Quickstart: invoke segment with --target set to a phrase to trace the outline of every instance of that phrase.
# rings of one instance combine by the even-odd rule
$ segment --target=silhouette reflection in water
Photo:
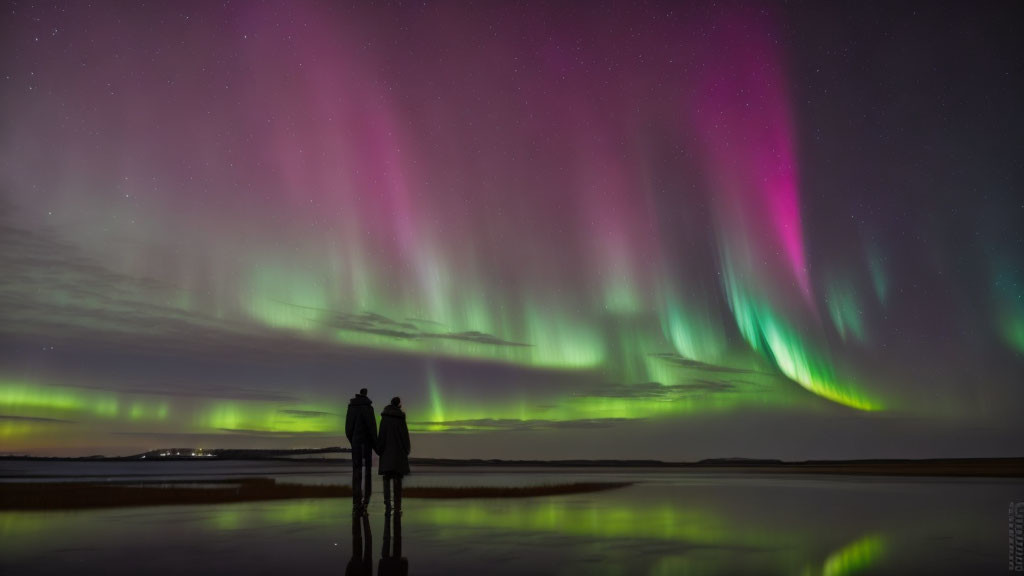
[[[361,515],[352,519],[352,555],[345,572],[346,576],[372,576],[373,572],[372,555],[372,538],[368,516]]]
[[[402,556],[401,514],[397,513],[393,515],[386,512],[385,518],[383,542],[378,569],[378,576],[407,576],[409,568],[408,560]],[[394,531],[392,536],[392,526]]]

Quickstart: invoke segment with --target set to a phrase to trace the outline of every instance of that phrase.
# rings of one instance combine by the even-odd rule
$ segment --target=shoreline
[[[1024,457],[1004,458],[885,459],[792,461],[749,459],[711,459],[694,462],[668,462],[656,460],[526,460],[411,458],[409,463],[414,467],[506,468],[511,470],[527,468],[552,469],[580,468],[643,469],[657,469],[682,472],[744,474],[819,474],[861,476],[956,477],[1024,478]],[[159,462],[200,462],[204,463],[231,462],[247,462],[290,465],[298,468],[313,466],[350,467],[350,460],[346,458],[318,459],[313,458],[297,459],[276,456],[237,458],[187,458],[141,459],[137,457],[102,457],[68,458],[20,456],[0,456],[0,462],[135,463],[146,466]],[[0,478],[18,477],[0,474]]]
[[[224,504],[232,503],[294,499],[351,498],[353,489],[347,485],[315,485],[280,483],[271,478],[248,478],[235,480],[186,481],[181,480],[96,482],[44,482],[4,483],[0,496],[0,511],[64,510],[179,505]],[[527,498],[588,493],[622,488],[634,484],[630,482],[589,482],[518,487],[407,487],[402,492],[403,499]]]

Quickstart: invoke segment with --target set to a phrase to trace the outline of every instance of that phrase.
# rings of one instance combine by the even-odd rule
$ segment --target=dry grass
[[[0,483],[0,510],[43,510],[175,505],[217,504],[250,501],[313,498],[347,498],[352,496],[351,487],[341,485],[310,485],[279,483],[269,478],[248,478],[237,480],[137,483],[54,482],[48,483]],[[623,487],[629,483],[575,483],[567,484],[525,487],[410,487],[403,490],[403,498],[453,499],[458,498],[516,498],[586,493]]]
[[[474,498],[514,498],[588,493],[614,489],[632,485],[628,482],[602,482],[600,483],[578,483],[521,487],[411,487],[403,490],[403,498],[422,498],[445,499]]]
[[[351,488],[347,486],[330,486],[279,484],[269,478],[248,478],[239,480],[221,481],[202,481],[203,487],[193,487],[198,482],[163,482],[150,484],[96,483],[92,482],[10,483],[0,484],[0,509],[56,509],[170,505],[181,504],[211,504],[263,500],[271,500],[297,498],[323,498],[351,496]],[[220,483],[224,486],[208,486]]]

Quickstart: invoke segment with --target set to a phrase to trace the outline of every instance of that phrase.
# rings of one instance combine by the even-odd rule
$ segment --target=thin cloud
[[[335,416],[337,415],[329,412],[305,410],[285,409],[283,410],[278,410],[278,413],[285,414],[301,418],[318,418],[328,416]]]
[[[757,373],[757,371],[745,369],[734,368],[726,366],[705,363],[685,358],[677,354],[667,353],[652,353],[650,356],[676,366],[692,369],[710,372],[724,373],[743,374]]]
[[[7,420],[22,421],[38,423],[69,424],[77,423],[77,421],[63,419],[26,416],[10,415],[0,414],[0,420]]]
[[[509,431],[533,431],[563,429],[589,429],[610,428],[623,423],[645,421],[643,418],[634,419],[624,418],[600,418],[596,419],[557,420],[535,419],[526,420],[506,419],[473,419],[411,422],[410,424],[416,427],[439,428],[424,431],[426,432]]]

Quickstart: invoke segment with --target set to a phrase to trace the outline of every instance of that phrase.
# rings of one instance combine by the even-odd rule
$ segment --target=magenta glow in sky
[[[773,262],[768,266],[782,268],[808,302],[812,297],[806,260],[799,206],[798,169],[786,77],[780,61],[778,42],[768,31],[770,19],[764,15],[744,14],[722,20],[720,29],[711,37],[708,58],[694,82],[691,118],[705,149],[707,167],[716,196],[724,238],[743,236],[738,242],[778,255],[780,262]]]
[[[838,7],[535,5],[474,6],[445,3],[382,7],[313,2],[189,3],[148,6],[13,7],[4,17],[1,235],[0,434],[14,450],[131,450],[187,440],[212,445],[333,444],[340,405],[364,384],[384,398],[401,393],[429,452],[530,457],[522,432],[543,439],[548,455],[634,456],[626,437],[708,439],[649,457],[923,454],[1004,449],[1020,427],[1007,408],[1020,398],[1021,350],[1014,328],[1021,251],[1013,118],[1004,113],[1022,89],[1002,71],[1019,63],[996,8],[979,16],[988,35],[946,34],[948,45],[930,46],[937,31],[958,20],[937,8],[919,22],[901,8],[879,20]]]

